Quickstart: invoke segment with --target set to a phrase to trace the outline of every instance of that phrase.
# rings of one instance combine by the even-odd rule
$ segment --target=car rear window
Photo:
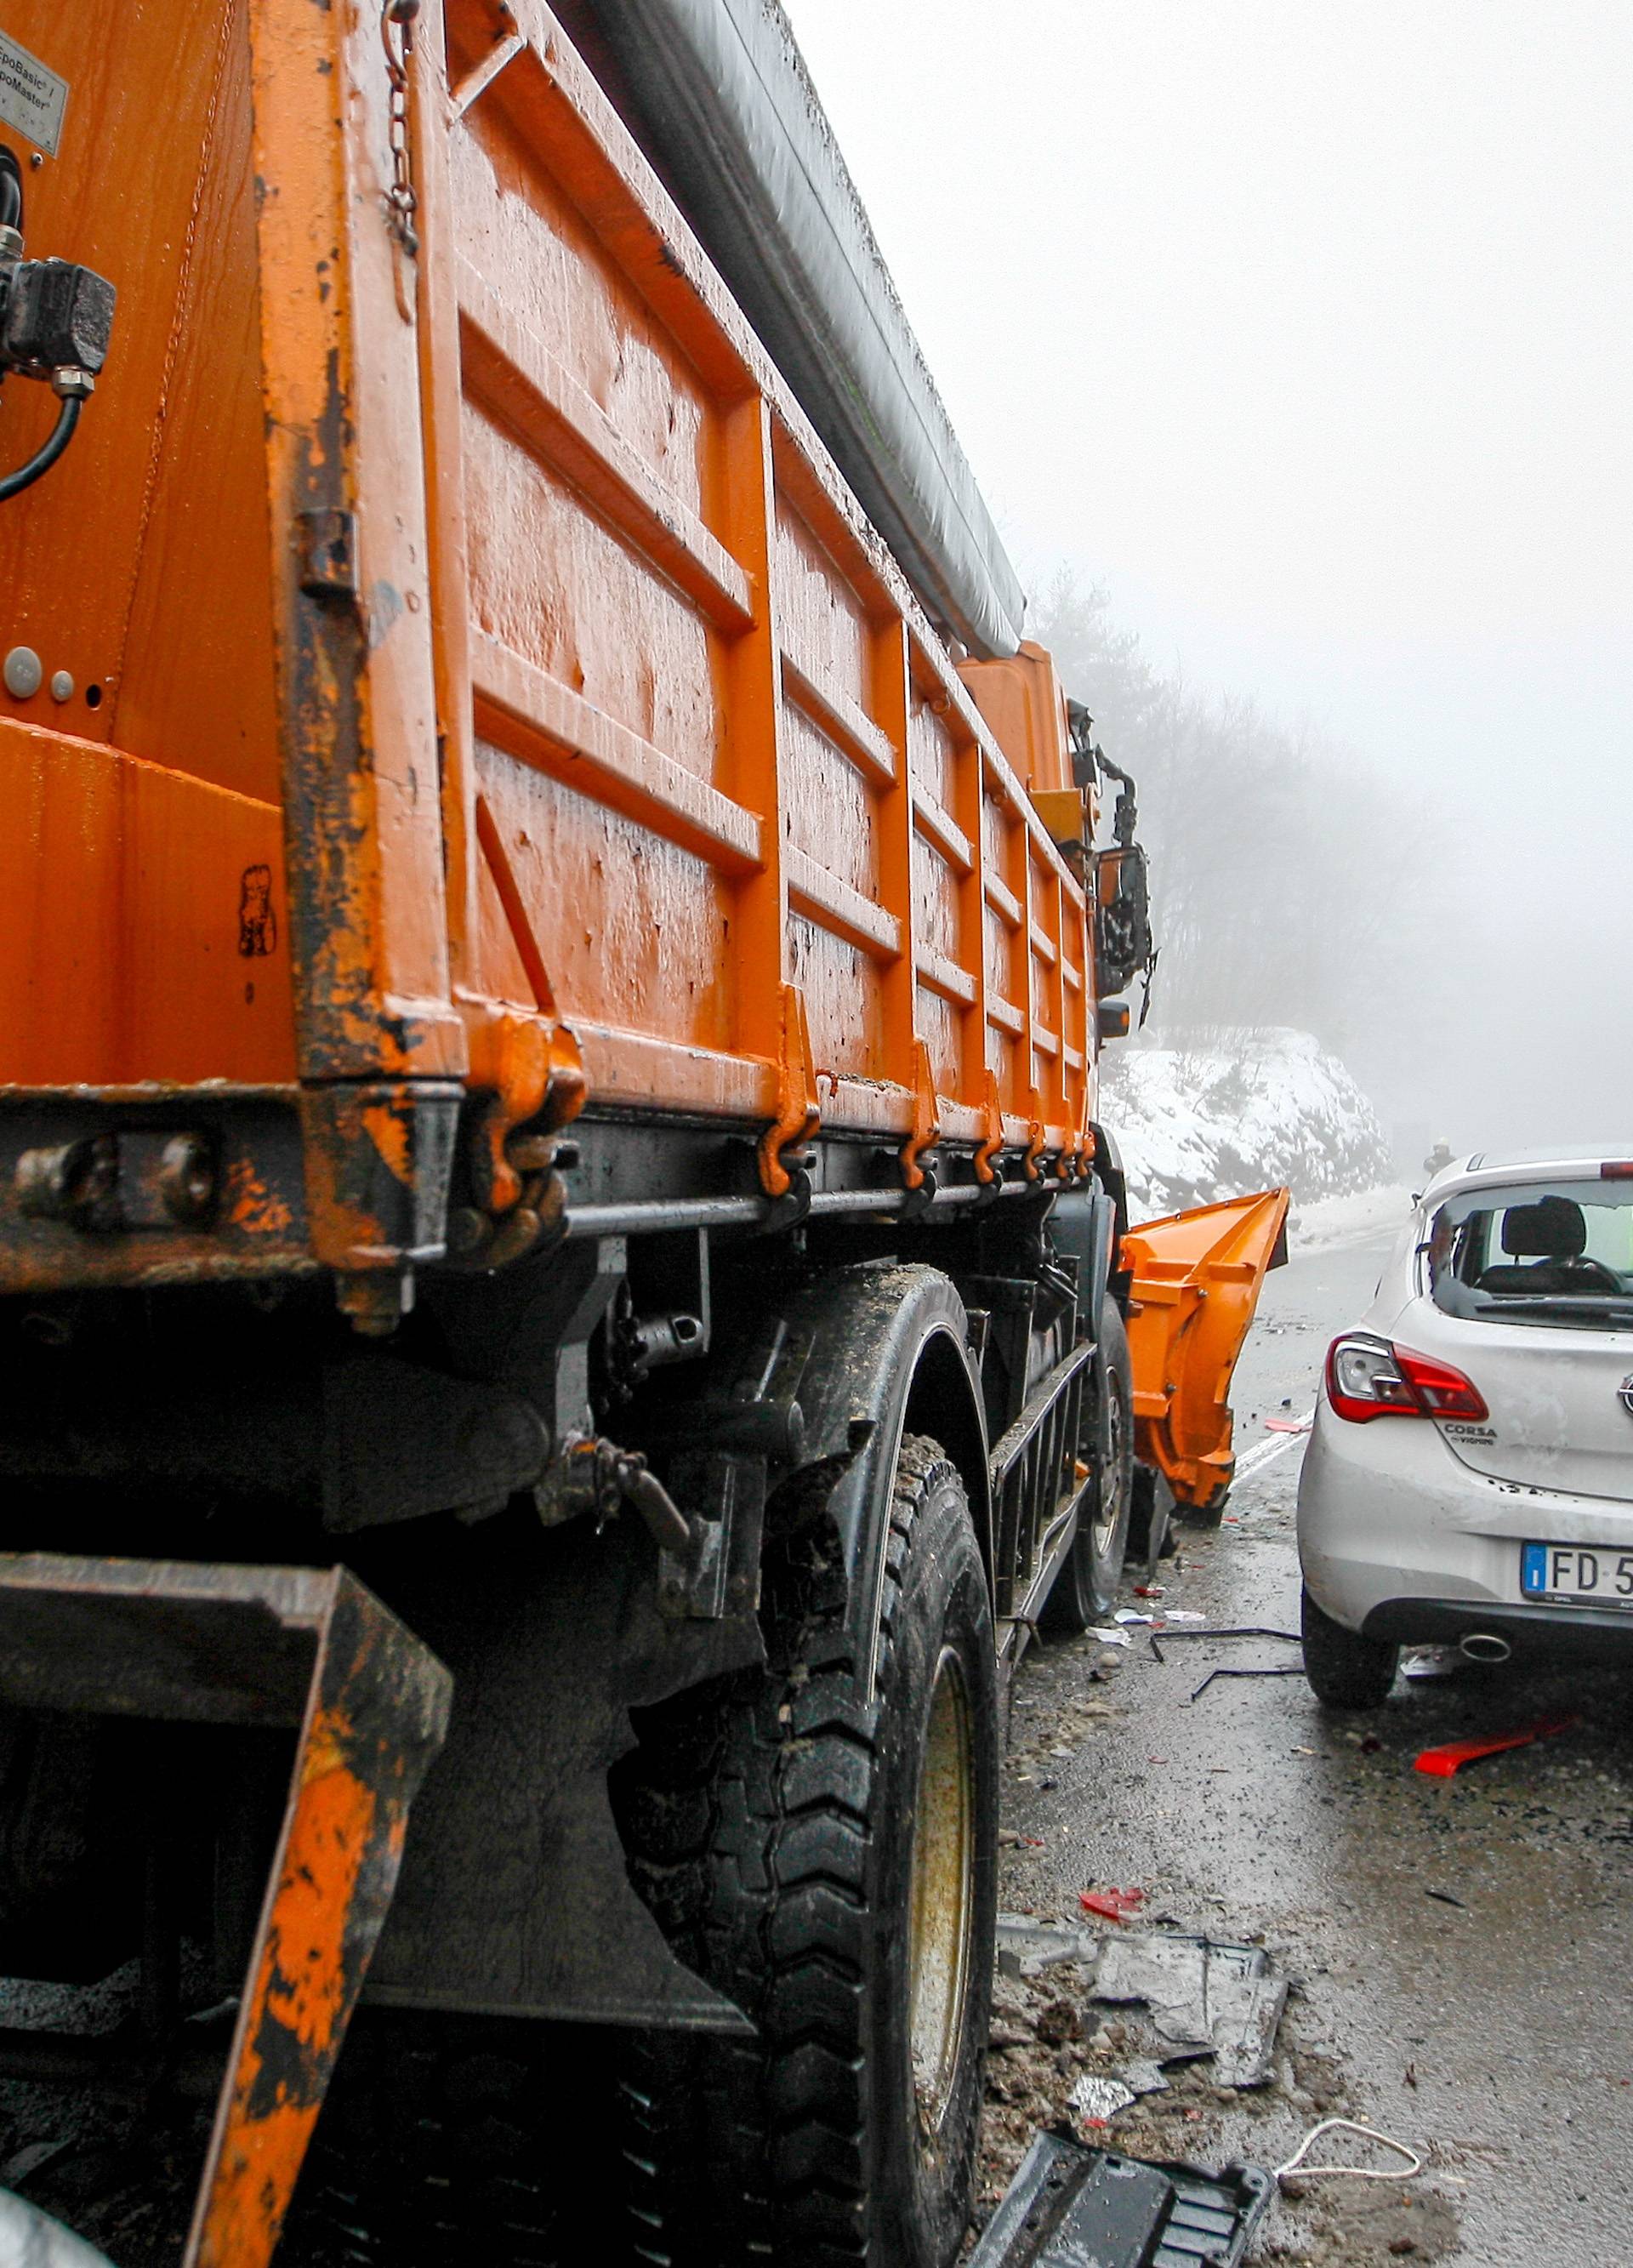
[[[1462,1317],[1499,1323],[1535,1322],[1595,1329],[1633,1326],[1633,1181],[1572,1180],[1466,1190],[1450,1197],[1433,1214],[1424,1250],[1431,1297],[1442,1310]]]

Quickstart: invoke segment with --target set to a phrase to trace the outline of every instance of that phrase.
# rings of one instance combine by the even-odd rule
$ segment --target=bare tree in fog
[[[1291,730],[1264,715],[1250,698],[1203,696],[1189,689],[1181,672],[1156,668],[1134,636],[1114,622],[1108,595],[1061,570],[1031,607],[1028,628],[1055,656],[1069,692],[1089,706],[1107,751],[1139,782],[1142,834],[1151,851],[1158,932],[1163,949],[1152,1015],[1166,1029],[1287,1024],[1309,1030],[1338,1052],[1372,1053],[1414,1003],[1428,948],[1430,862],[1423,814],[1350,752],[1311,730]]]

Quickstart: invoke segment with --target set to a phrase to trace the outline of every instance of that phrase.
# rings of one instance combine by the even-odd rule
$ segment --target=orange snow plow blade
[[[1122,1239],[1122,1264],[1133,1276],[1128,1324],[1133,1377],[1136,1457],[1163,1472],[1179,1502],[1201,1509],[1222,1498],[1233,1476],[1232,1420],[1228,1395],[1232,1374],[1254,1317],[1264,1275],[1286,1258],[1285,1226],[1291,1192],[1279,1189],[1223,1202],[1142,1225]]]

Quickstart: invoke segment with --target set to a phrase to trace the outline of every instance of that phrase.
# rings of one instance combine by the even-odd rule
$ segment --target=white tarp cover
[[[931,615],[982,658],[1012,653],[1019,639],[1025,598],[947,416],[777,0],[589,0],[585,9],[616,61],[640,114],[636,128],[703,243]]]

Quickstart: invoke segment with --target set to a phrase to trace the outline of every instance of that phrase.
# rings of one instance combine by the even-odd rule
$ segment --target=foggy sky
[[[1460,1006],[1444,1031],[1412,1030],[1411,1003],[1385,1003],[1368,1074],[1387,1116],[1429,1115],[1460,1145],[1601,1137],[1633,1144],[1633,1053],[1628,1036],[1633,923],[1625,815],[1633,738],[1633,23],[1629,0],[786,0],[798,36],[964,445],[1022,571],[1039,582],[1060,557],[1110,588],[1118,616],[1198,686],[1253,696],[1291,723],[1307,718],[1404,785],[1403,821],[1429,835],[1466,921],[1445,939]]]

